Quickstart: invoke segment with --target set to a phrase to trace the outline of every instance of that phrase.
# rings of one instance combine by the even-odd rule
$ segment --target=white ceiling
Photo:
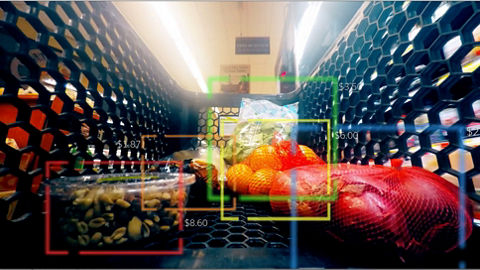
[[[251,76],[274,76],[274,69],[277,58],[286,15],[286,2],[169,2],[169,7],[176,21],[185,42],[193,54],[205,81],[211,76],[220,76],[220,65],[231,64],[250,64]],[[166,30],[152,5],[159,4],[154,2],[133,2],[115,1],[115,5],[143,40],[158,60],[175,80],[185,89],[196,91],[200,91],[200,88],[187,67],[175,45]],[[270,55],[235,55],[235,38],[241,36],[270,36]],[[250,93],[278,93],[277,82],[251,82],[250,87]],[[214,85],[214,91],[219,91],[219,85]]]

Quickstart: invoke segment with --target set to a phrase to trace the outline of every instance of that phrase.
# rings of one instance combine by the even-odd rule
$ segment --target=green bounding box
[[[312,123],[327,123],[327,164],[336,163],[338,159],[338,154],[336,150],[332,153],[331,149],[338,149],[338,143],[336,138],[331,136],[331,130],[336,130],[338,119],[338,82],[337,78],[330,76],[325,77],[319,76],[287,76],[283,77],[273,76],[252,76],[252,77],[243,77],[241,81],[260,82],[281,81],[290,82],[331,82],[333,89],[332,119],[297,119],[293,120],[289,119],[248,119],[255,122],[262,121],[289,122]],[[213,158],[212,137],[213,139],[212,126],[214,122],[212,111],[210,107],[207,112],[207,161],[212,164]],[[207,176],[207,199],[211,202],[223,202],[225,198],[230,199],[221,192],[220,196],[213,194],[212,177],[213,173],[211,167],[208,167]],[[302,200],[315,200],[330,201],[336,199],[336,188],[334,195],[330,194],[331,188],[330,164],[328,167],[328,189],[327,196],[298,196]],[[209,77],[207,82],[208,86],[208,91],[207,96],[209,99],[213,98],[213,84],[219,82],[229,82],[229,76],[217,76],[215,77]],[[240,195],[239,200],[244,201],[269,201],[271,197],[263,195]],[[219,128],[223,137],[223,120],[230,122],[236,122],[232,119],[221,119]],[[277,200],[285,200],[285,198],[280,198]],[[291,198],[288,196],[280,196],[284,197]],[[220,186],[223,190],[223,185]],[[304,197],[311,197],[309,198],[302,198]]]

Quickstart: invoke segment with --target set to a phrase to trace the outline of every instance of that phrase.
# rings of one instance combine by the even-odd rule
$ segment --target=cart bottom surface
[[[464,250],[457,249],[447,254],[436,254],[403,260],[399,256],[396,251],[384,248],[342,245],[323,234],[319,233],[314,223],[298,223],[298,239],[293,244],[291,236],[291,224],[287,222],[267,222],[263,224],[246,222],[245,215],[256,209],[248,205],[239,205],[235,211],[228,215],[239,215],[239,221],[220,221],[219,213],[205,212],[188,213],[185,218],[203,217],[210,221],[208,227],[187,228],[175,236],[184,238],[185,247],[182,255],[142,256],[82,256],[73,253],[65,256],[45,256],[43,216],[38,214],[27,222],[7,225],[2,233],[1,249],[2,255],[2,267],[17,268],[221,268],[225,269],[232,268],[344,268],[350,267],[367,268],[480,268],[480,262],[476,256],[480,246],[480,228],[474,227],[474,231],[468,241]],[[254,239],[264,239],[263,247],[256,247]],[[213,240],[223,238],[228,240],[219,246]],[[257,214],[263,214],[261,210],[257,210]]]

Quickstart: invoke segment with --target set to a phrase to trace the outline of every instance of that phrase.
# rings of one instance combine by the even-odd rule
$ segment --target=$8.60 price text
[[[208,220],[206,219],[185,219],[185,221],[184,223],[186,227],[204,227],[208,226]]]

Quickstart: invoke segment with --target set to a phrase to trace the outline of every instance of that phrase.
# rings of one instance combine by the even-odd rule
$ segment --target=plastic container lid
[[[163,172],[159,173],[152,173],[151,172],[143,174],[144,180],[142,181],[142,173],[128,173],[106,174],[91,175],[67,177],[62,177],[54,179],[48,182],[51,189],[51,195],[60,196],[68,196],[76,190],[86,188],[92,189],[95,188],[120,188],[124,189],[129,193],[140,193],[142,188],[146,191],[163,191],[176,189],[180,188],[180,173],[167,173]],[[195,174],[183,173],[181,175],[181,186],[186,187],[192,185],[195,181]]]

